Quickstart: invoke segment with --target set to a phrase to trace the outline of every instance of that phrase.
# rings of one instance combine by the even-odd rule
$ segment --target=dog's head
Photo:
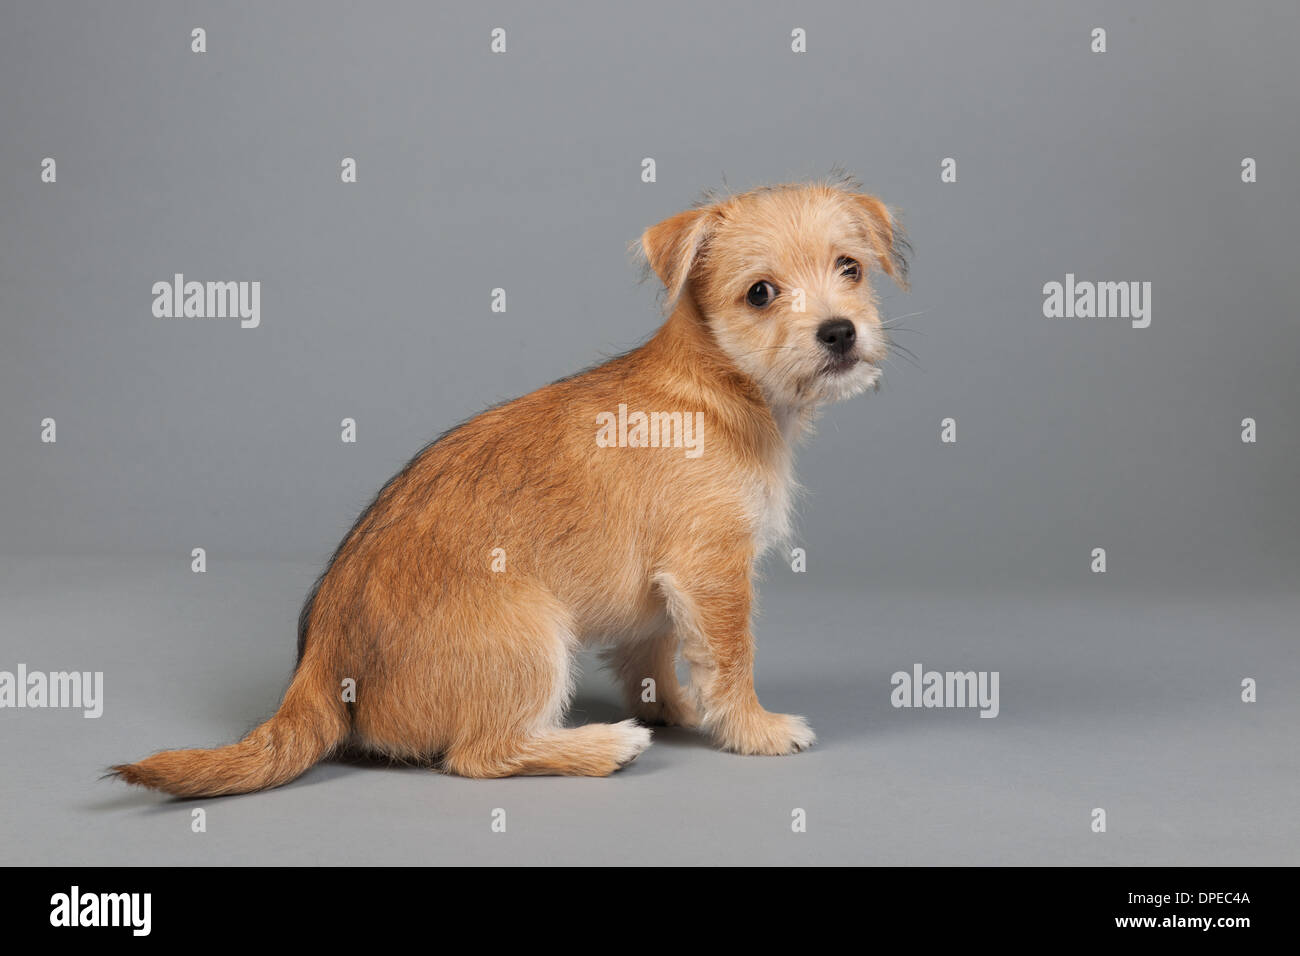
[[[870,275],[878,270],[906,287],[905,240],[885,204],[844,182],[768,187],[702,204],[648,229],[641,239],[642,253],[664,284],[670,310],[682,296],[692,296],[719,349],[756,382],[771,405],[792,408],[849,397],[877,384],[887,344]]]

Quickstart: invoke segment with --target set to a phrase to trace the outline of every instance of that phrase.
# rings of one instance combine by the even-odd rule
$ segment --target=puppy
[[[874,268],[905,286],[904,240],[886,205],[844,181],[770,187],[706,202],[646,230],[639,247],[664,286],[668,319],[646,344],[611,361],[481,414],[428,445],[384,487],[344,539],[308,599],[300,617],[297,669],[277,713],[236,744],[212,750],[167,751],[111,770],[124,780],[182,796],[234,794],[282,785],[342,749],[440,765],[469,778],[529,774],[607,775],[635,759],[651,742],[648,723],[700,728],[722,748],[742,754],[787,755],[811,746],[815,735],[803,717],[767,712],[754,693],[751,619],[756,559],[789,532],[793,447],[821,406],[877,386],[888,347],[869,274]],[[565,727],[576,649],[600,641],[636,720]],[[689,687],[681,687],[674,667],[679,649],[690,668]]]

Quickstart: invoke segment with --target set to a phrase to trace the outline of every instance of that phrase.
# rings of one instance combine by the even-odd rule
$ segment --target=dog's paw
[[[634,712],[637,719],[643,723],[652,726],[671,726],[687,728],[699,727],[700,719],[695,706],[684,694],[651,702],[638,701]]]
[[[612,725],[612,729],[616,732],[618,744],[615,756],[617,767],[621,769],[631,763],[650,746],[652,738],[651,731],[634,720],[628,719]]]
[[[748,755],[784,755],[796,753],[812,746],[817,737],[803,716],[780,714],[759,710],[746,713],[715,729],[714,734],[721,746],[733,752]]]

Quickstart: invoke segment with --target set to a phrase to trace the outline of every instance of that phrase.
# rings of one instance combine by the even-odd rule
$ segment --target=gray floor
[[[660,729],[653,745],[633,766],[609,779],[462,780],[419,769],[325,764],[280,791],[182,803],[97,778],[107,764],[173,746],[213,745],[234,739],[273,709],[291,668],[297,607],[317,568],[304,564],[213,561],[206,575],[192,574],[185,559],[0,559],[0,668],[104,670],[106,705],[98,721],[68,711],[0,710],[0,845],[8,864],[668,864],[746,863],[985,864],[1294,864],[1300,861],[1296,728],[1300,714],[1300,662],[1294,648],[1300,599],[1293,594],[1136,594],[1097,584],[1093,596],[908,589],[896,585],[820,591],[789,571],[768,573],[759,630],[759,693],[766,707],[806,714],[821,737],[814,751],[790,758],[745,758],[717,752],[690,732]],[[901,710],[890,706],[890,674],[919,662],[928,668],[1000,671],[1001,716],[990,721],[969,710]],[[587,660],[573,720],[608,719],[618,711],[613,685]],[[1244,676],[1259,680],[1258,703],[1239,700]],[[1090,832],[1093,807],[1107,810],[1108,833]],[[791,811],[807,811],[807,833],[791,832]],[[195,808],[206,810],[207,833],[190,832]],[[491,832],[493,809],[506,810],[506,833]]]

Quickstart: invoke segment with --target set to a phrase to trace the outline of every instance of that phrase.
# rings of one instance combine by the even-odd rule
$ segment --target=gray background
[[[0,45],[0,668],[105,670],[106,715],[0,710],[0,843],[9,862],[507,862],[1296,863],[1297,575],[1300,570],[1296,246],[1300,12],[1294,4],[732,3],[650,4],[5,4]],[[901,212],[916,249],[910,295],[882,286],[921,367],[891,364],[881,393],[832,408],[799,459],[806,575],[769,563],[759,631],[759,692],[767,707],[806,713],[822,737],[818,749],[787,761],[732,757],[670,730],[631,769],[608,780],[461,781],[411,770],[324,765],[280,792],[207,802],[209,833],[188,832],[192,807],[94,779],[103,766],[166,746],[226,743],[271,711],[292,665],[296,609],[316,572],[375,489],[430,437],[479,410],[639,343],[657,324],[655,286],[639,283],[626,243],[724,179],[733,189],[824,174],[838,163]],[[913,664],[1002,672],[1002,717],[891,709],[888,676]],[[262,324],[153,318],[150,286],[172,276],[262,281]],[[1072,272],[1081,279],[1151,281],[1153,321],[1044,319],[1041,287]],[[612,718],[617,695],[592,667],[573,719]],[[1238,701],[1245,676],[1262,680],[1258,704]],[[342,157],[358,158],[359,183],[338,182]],[[1108,835],[1088,832],[1094,806],[1111,814]],[[487,52],[494,26],[508,29],[509,53]],[[1108,28],[1109,53],[1088,51],[1093,26]],[[209,573],[190,573],[190,548],[208,549]],[[1109,573],[1089,573],[1091,548],[1107,548]],[[489,811],[508,810],[509,834],[489,833]],[[939,421],[958,419],[958,444],[940,444]],[[789,833],[794,806],[809,810],[809,833]],[[1258,159],[1259,183],[1240,182],[1241,157]],[[358,420],[358,444],[339,442],[341,418]],[[208,29],[208,53],[189,52],[192,27]],[[58,160],[58,184],[40,183],[42,157]],[[808,54],[788,50],[794,26],[808,30]],[[493,287],[507,288],[509,312],[489,312]],[[957,158],[958,182],[940,183],[939,161]],[[58,444],[38,440],[45,416],[58,420]],[[1259,421],[1257,445],[1238,438],[1245,416]],[[658,183],[640,182],[644,156],[657,159]]]

